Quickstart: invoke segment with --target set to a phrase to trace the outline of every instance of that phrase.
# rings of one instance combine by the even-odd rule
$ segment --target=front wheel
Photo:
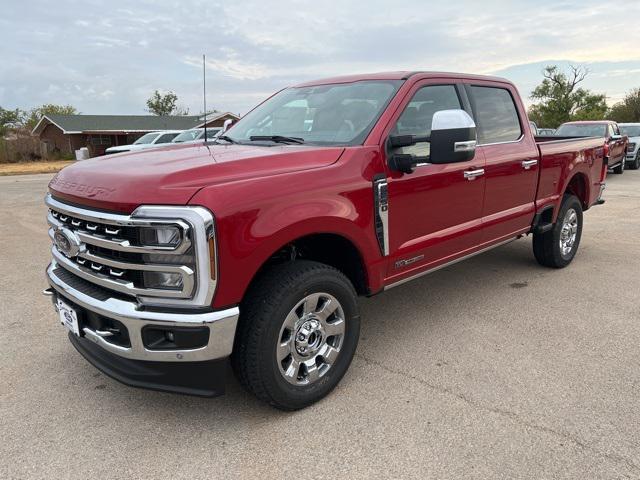
[[[533,249],[535,258],[541,265],[554,268],[562,268],[568,265],[573,259],[577,252],[581,237],[583,221],[582,205],[577,197],[573,195],[565,195],[562,202],[556,222],[551,230],[543,233],[534,233],[533,238]]]
[[[326,396],[339,382],[351,363],[359,338],[359,317],[356,293],[351,283],[341,272],[327,265],[309,261],[293,261],[273,267],[259,278],[241,305],[241,315],[232,356],[232,366],[242,385],[260,399],[282,410],[294,410],[306,407]]]
[[[636,170],[640,168],[640,149],[639,149],[634,160],[630,165],[629,168],[633,170]]]

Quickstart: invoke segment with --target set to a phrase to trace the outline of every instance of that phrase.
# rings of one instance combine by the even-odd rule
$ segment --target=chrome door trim
[[[389,202],[388,201],[388,183],[386,178],[379,178],[374,181],[374,197],[376,218],[375,221],[375,231],[382,254],[385,256],[389,256],[389,238],[388,215]]]
[[[473,257],[480,254],[516,240],[518,237],[516,236],[487,247],[467,255],[458,258],[435,267],[426,270],[406,278],[397,281],[385,286],[383,291],[385,291],[413,280],[442,269]]]

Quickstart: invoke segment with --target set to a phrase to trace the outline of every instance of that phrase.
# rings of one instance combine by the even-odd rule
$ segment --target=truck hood
[[[336,162],[345,149],[341,147],[321,147],[298,145],[257,146],[251,145],[195,145],[175,145],[159,148],[104,156],[78,162],[61,170],[48,185],[51,193],[58,198],[90,207],[119,212],[130,213],[139,206],[145,204],[185,205],[197,191],[206,186],[323,167]]]

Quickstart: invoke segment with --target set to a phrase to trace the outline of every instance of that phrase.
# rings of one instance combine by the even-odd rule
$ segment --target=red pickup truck
[[[483,76],[426,72],[395,72],[318,80],[282,90],[252,110],[214,143],[166,147],[87,160],[64,169],[51,181],[46,199],[53,258],[46,272],[54,305],[74,347],[103,372],[129,385],[206,396],[223,394],[228,357],[240,382],[262,400],[285,410],[303,408],[328,394],[346,372],[358,343],[360,320],[357,295],[373,295],[531,233],[535,258],[544,266],[559,268],[568,265],[576,254],[582,233],[583,211],[600,202],[606,173],[603,138],[535,139],[516,88],[506,80]]]

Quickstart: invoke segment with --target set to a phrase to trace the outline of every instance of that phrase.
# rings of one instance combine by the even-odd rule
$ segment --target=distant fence
[[[42,151],[40,140],[36,137],[28,135],[19,135],[12,138],[0,139],[0,163],[11,163],[35,161],[45,159],[49,159],[50,155],[46,155],[46,151]]]

